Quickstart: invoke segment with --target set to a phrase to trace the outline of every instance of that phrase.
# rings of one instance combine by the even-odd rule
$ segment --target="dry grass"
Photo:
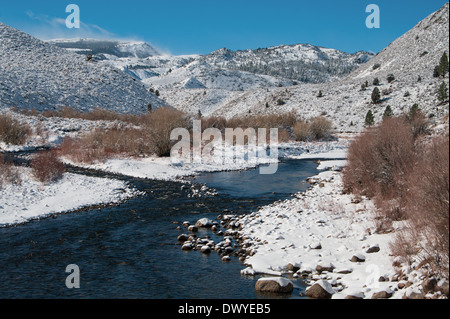
[[[129,114],[124,114],[115,112],[100,108],[97,108],[91,111],[87,112],[82,112],[74,109],[70,107],[65,107],[58,110],[50,111],[44,111],[40,114],[46,117],[54,117],[71,118],[88,120],[93,121],[119,121],[131,123],[136,123],[139,119],[139,115]]]

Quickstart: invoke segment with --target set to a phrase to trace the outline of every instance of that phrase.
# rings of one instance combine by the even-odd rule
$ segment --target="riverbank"
[[[138,195],[138,191],[129,187],[125,182],[117,180],[106,178],[91,177],[77,174],[67,173],[58,181],[54,183],[46,185],[38,181],[32,176],[30,168],[21,167],[17,167],[20,179],[20,183],[16,184],[4,185],[0,190],[0,227],[15,225],[29,221],[47,217],[53,215],[73,211],[92,206],[117,204]]]
[[[428,270],[420,265],[420,258],[409,264],[401,258],[392,256],[390,246],[396,235],[403,227],[402,222],[394,222],[391,232],[385,233],[378,231],[376,219],[376,208],[370,199],[342,193],[342,175],[339,171],[346,161],[324,161],[318,168],[331,168],[333,170],[322,172],[309,180],[312,186],[307,192],[297,194],[295,199],[283,201],[264,207],[256,212],[238,217],[234,222],[243,225],[238,236],[245,244],[248,255],[244,262],[248,267],[241,271],[243,275],[295,276],[293,278],[303,278],[308,287],[305,294],[310,297],[342,299],[411,298],[442,298],[448,291],[448,281],[428,277]]]

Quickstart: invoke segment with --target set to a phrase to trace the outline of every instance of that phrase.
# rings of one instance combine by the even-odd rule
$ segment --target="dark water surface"
[[[211,173],[201,175],[191,179],[195,183],[205,183],[219,192],[218,197],[187,198],[192,191],[183,187],[181,183],[122,178],[147,195],[127,201],[119,206],[71,213],[28,223],[20,226],[0,229],[0,298],[83,298],[196,299],[250,299],[267,297],[256,294],[254,287],[257,278],[240,276],[240,271],[245,267],[234,257],[230,263],[223,263],[219,255],[214,252],[209,255],[204,255],[197,251],[183,252],[176,239],[179,234],[186,233],[187,229],[177,230],[175,222],[189,221],[194,224],[198,219],[205,217],[215,220],[226,208],[236,214],[248,213],[277,200],[289,198],[290,194],[305,190],[309,186],[301,181],[317,173],[317,165],[311,160],[288,160],[280,164],[277,175],[259,175],[259,170]],[[68,275],[65,271],[68,264],[77,264],[80,269],[80,289],[68,289],[64,283]],[[208,230],[199,230],[198,237],[208,235],[217,242],[221,239]],[[299,296],[295,291],[291,297]]]

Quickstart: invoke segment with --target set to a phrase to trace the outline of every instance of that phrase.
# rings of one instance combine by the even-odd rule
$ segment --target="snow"
[[[98,108],[104,108],[122,113],[145,113],[149,102],[156,107],[166,104],[147,90],[144,85],[123,72],[103,63],[88,62],[85,57],[34,38],[20,31],[0,23],[0,77],[1,81],[0,90],[0,108],[15,107],[22,109],[52,110],[68,106],[81,111],[86,111]]]
[[[374,221],[375,207],[369,199],[365,198],[358,204],[352,203],[352,195],[342,195],[342,177],[340,172],[326,170],[313,178],[318,181],[314,186],[294,199],[269,205],[249,215],[242,215],[239,220],[243,227],[239,234],[249,239],[257,252],[245,260],[245,264],[251,266],[242,272],[248,274],[277,274],[281,276],[289,263],[300,265],[299,274],[306,271],[313,274],[311,281],[317,279],[327,291],[334,294],[333,298],[342,298],[350,294],[355,295],[355,291],[360,292],[364,291],[366,298],[373,293],[393,286],[392,282],[378,282],[379,277],[387,273],[395,273],[390,255],[389,243],[393,238],[394,234],[376,234]],[[333,271],[326,271],[319,275],[314,274],[317,265],[333,269]],[[376,245],[380,246],[380,252],[364,255],[368,248]],[[357,263],[349,261],[355,255],[366,261]],[[341,288],[331,288],[330,283],[339,283]],[[365,239],[360,241],[362,234]],[[264,219],[264,223],[257,222]],[[318,184],[322,181],[322,187]]]
[[[66,173],[61,180],[49,185],[45,185],[37,181],[31,176],[30,169],[21,167],[20,171],[22,182],[20,185],[9,185],[0,190],[0,227],[18,224],[52,215],[71,211],[95,205],[119,203],[139,194],[136,190],[129,188],[125,182],[111,179],[91,177],[76,174]]]
[[[264,277],[262,278],[261,278],[257,281],[271,281],[275,282],[281,287],[286,287],[290,284],[292,284],[293,283],[289,280],[285,278],[281,277]]]

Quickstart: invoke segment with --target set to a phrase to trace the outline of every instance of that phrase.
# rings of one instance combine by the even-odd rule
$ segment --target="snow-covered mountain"
[[[221,49],[213,52],[209,55],[202,57],[205,61],[214,66],[228,69],[244,71],[256,74],[269,75],[301,82],[312,83],[323,83],[338,79],[354,70],[371,59],[374,55],[370,53],[361,51],[353,54],[346,53],[335,49],[324,48],[307,44],[299,44],[295,45],[284,45],[263,49],[239,51],[233,51],[226,49]]]
[[[95,58],[118,68],[140,80],[144,80],[147,85],[161,89],[188,88],[183,83],[193,81],[198,84],[190,88],[226,89],[233,91],[238,91],[283,85],[290,85],[295,82],[322,83],[338,79],[348,74],[359,66],[372,58],[373,54],[365,52],[359,52],[352,54],[333,49],[323,48],[307,44],[285,45],[263,49],[239,51],[233,51],[223,48],[206,55],[173,56],[162,55],[150,45],[142,42],[134,43],[86,39],[76,39],[72,40],[53,40],[48,42],[81,54],[93,54]],[[142,49],[140,51],[145,53],[136,54],[136,46]]]
[[[163,55],[160,51],[146,42],[130,41],[106,40],[91,39],[87,38],[88,39],[58,39],[46,41],[49,43],[59,47],[68,49],[81,54],[90,54],[99,56],[103,56],[103,58],[111,59],[118,58],[141,58],[141,59],[149,57]]]
[[[0,23],[0,103],[1,107],[35,108],[39,110],[54,109],[61,107],[68,106],[84,111],[100,107],[120,112],[145,112],[149,102],[156,108],[166,103],[149,92],[142,83],[128,75],[106,64],[86,60],[86,57],[55,46],[37,39],[16,29]],[[140,51],[135,48],[136,55]]]
[[[233,94],[216,107],[212,114],[230,117],[237,115],[246,116],[253,114],[278,113],[288,111],[294,111],[307,118],[324,114],[334,122],[337,130],[357,132],[363,130],[365,114],[371,109],[377,121],[381,120],[385,108],[390,105],[395,114],[407,112],[413,104],[417,104],[431,118],[442,116],[448,114],[449,108],[448,100],[445,104],[438,103],[437,90],[444,81],[448,87],[448,75],[445,79],[433,77],[433,70],[439,63],[444,52],[449,53],[449,4],[447,3],[441,9],[427,17],[408,32],[396,40],[375,57],[343,79],[329,83],[315,84],[305,84],[284,88],[261,89],[247,92]],[[376,77],[382,82],[378,87],[382,94],[382,104],[372,104],[371,95],[374,88],[373,82]],[[387,74],[394,74],[395,81],[388,83]],[[370,86],[365,90],[361,90],[361,85],[367,81]],[[280,98],[285,104],[279,105],[275,102]],[[207,105],[198,104],[203,108],[210,109]],[[319,90],[323,92],[323,97],[318,97]],[[180,100],[177,105],[184,105]]]

